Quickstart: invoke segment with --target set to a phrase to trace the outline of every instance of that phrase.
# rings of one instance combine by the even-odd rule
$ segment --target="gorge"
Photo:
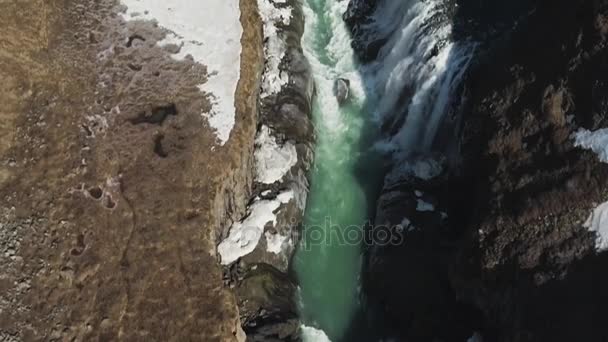
[[[332,341],[375,340],[520,341],[576,339],[581,327],[587,340],[601,340],[604,334],[592,313],[602,308],[603,298],[597,291],[606,280],[599,270],[606,262],[603,253],[603,204],[605,197],[602,131],[606,102],[602,91],[606,76],[601,65],[606,61],[605,21],[606,3],[519,1],[502,4],[471,1],[379,1],[351,1],[346,12],[340,3],[313,2],[318,17],[330,22],[334,7],[339,7],[352,34],[356,68],[355,89],[363,88],[364,104],[358,114],[371,119],[363,130],[369,133],[355,171],[366,198],[366,218],[374,224],[363,228],[389,227],[403,232],[402,244],[373,243],[349,248],[356,266],[336,271],[330,260],[334,246],[312,246],[303,256],[317,265],[317,278],[303,282],[304,322],[325,329]],[[350,51],[331,55],[341,34],[334,23],[332,32],[320,36],[331,56],[319,70],[326,76],[328,65],[351,63]],[[312,174],[311,204],[323,209],[313,214],[317,225],[333,206],[315,203],[315,173]],[[341,284],[337,274],[347,272],[358,279],[356,288]],[[326,185],[323,197],[339,198],[344,185],[334,188]],[[567,15],[559,29],[547,28],[548,18]],[[323,104],[323,124],[329,123],[333,107]],[[340,305],[340,299],[357,293],[350,306]],[[334,302],[334,308],[349,308],[335,312],[322,305]],[[599,158],[580,149],[580,145],[599,153]],[[358,117],[343,109],[339,118]],[[325,221],[326,232],[340,229]],[[571,300],[560,301],[568,293],[576,293]],[[305,307],[312,302],[321,312]],[[347,216],[361,222],[360,214]]]
[[[0,341],[302,341],[306,342],[395,341],[608,341],[606,329],[608,246],[608,0],[521,0],[494,2],[483,0],[22,0],[4,2],[0,17],[0,245]]]

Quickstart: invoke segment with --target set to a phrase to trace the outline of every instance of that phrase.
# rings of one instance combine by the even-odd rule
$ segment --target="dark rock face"
[[[350,28],[353,36],[352,42],[352,46],[360,60],[364,62],[369,62],[375,59],[379,50],[385,42],[385,38],[370,30],[365,28],[365,24],[370,23],[372,19],[371,17],[373,14],[379,0],[350,0],[347,11],[343,14],[343,19]]]
[[[287,275],[266,264],[258,264],[250,266],[236,291],[239,303],[241,322],[249,341],[299,341],[299,321],[297,315],[297,308],[293,300],[296,293],[296,287]]]
[[[499,4],[462,0],[453,12],[454,40],[470,37],[481,42],[475,62],[462,85],[465,101],[459,109],[463,116],[459,140],[461,159],[434,178],[423,180],[407,174],[396,175],[393,182],[384,188],[378,203],[376,225],[403,226],[405,237],[402,245],[370,248],[363,287],[371,301],[376,301],[392,335],[411,340],[462,340],[477,330],[489,341],[603,340],[607,338],[601,313],[608,301],[602,290],[607,284],[608,256],[595,251],[595,235],[582,226],[592,209],[608,199],[608,165],[599,162],[594,153],[574,147],[572,134],[582,127],[591,130],[607,127],[608,52],[606,48],[608,1],[517,1]],[[375,33],[365,32],[364,25],[373,12],[374,1],[352,1],[345,18],[353,31],[354,45],[363,60],[374,57],[374,49],[358,44]],[[416,211],[416,202],[421,198],[435,207],[433,212]],[[408,219],[405,223],[416,228],[404,228],[403,216]]]
[[[291,167],[275,180],[269,181],[254,176],[251,205],[257,201],[280,201],[278,208],[272,211],[276,218],[275,223],[268,222],[263,228],[264,232],[255,249],[224,269],[224,282],[235,290],[242,326],[248,341],[298,341],[300,327],[295,300],[296,283],[288,274],[289,264],[298,242],[298,227],[302,220],[309,186],[307,176],[313,156],[314,131],[311,120],[311,111],[314,86],[310,66],[302,51],[301,40],[304,30],[304,14],[300,3],[295,0],[289,0],[283,3],[269,3],[277,8],[287,8],[292,12],[288,23],[277,23],[273,36],[264,39],[280,39],[285,48],[285,53],[277,70],[267,70],[263,72],[279,72],[288,76],[289,81],[282,85],[278,92],[267,92],[263,84],[259,100],[258,137],[256,141],[256,172],[260,172],[258,153],[264,158],[279,154],[280,158],[287,154],[296,159]],[[277,246],[269,236],[275,236],[286,240]],[[288,194],[290,199],[285,203],[280,198]],[[265,146],[268,139],[272,140],[271,146]],[[272,57],[267,54],[274,53],[266,51],[266,60]],[[267,139],[259,139],[265,135]]]
[[[606,304],[596,292],[593,300],[560,301],[569,294],[593,290],[583,285],[584,279],[599,271],[605,259],[594,252],[594,236],[581,226],[595,205],[606,200],[606,165],[599,163],[596,155],[573,147],[571,134],[581,127],[593,130],[605,126],[605,103],[596,94],[608,77],[604,19],[608,12],[608,2],[558,1],[550,3],[536,2],[534,11],[492,47],[471,74],[465,86],[470,95],[466,113],[462,145],[464,153],[464,182],[471,191],[468,202],[471,206],[466,235],[470,240],[463,246],[478,251],[474,254],[463,253],[453,275],[455,286],[484,312],[490,332],[497,340],[514,341],[532,340],[605,339],[601,326],[593,317],[593,312]],[[564,18],[557,27],[548,25],[557,15]],[[599,273],[596,281],[606,283]]]
[[[448,175],[440,171],[426,180],[409,173],[403,173],[394,178],[389,175],[377,204],[376,229],[383,226],[402,231],[403,237],[398,244],[376,245],[371,247],[367,256],[365,291],[380,309],[379,313],[385,321],[389,335],[395,335],[405,340],[424,341],[436,339],[451,341],[464,341],[471,336],[469,319],[474,315],[475,309],[458,301],[451,288],[447,264],[455,248],[454,233],[447,214],[450,210],[447,206],[448,202],[442,195],[450,187]],[[417,163],[436,163],[431,159],[418,161]],[[441,170],[441,163],[437,163],[437,170]]]

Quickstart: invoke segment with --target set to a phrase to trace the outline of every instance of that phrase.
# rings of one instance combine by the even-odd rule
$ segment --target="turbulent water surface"
[[[374,31],[389,38],[375,62],[364,66],[357,65],[350,43],[350,34],[341,18],[349,2],[336,0],[302,0],[307,21],[303,42],[305,52],[312,66],[316,84],[316,96],[313,113],[317,136],[315,163],[311,176],[311,189],[305,218],[303,240],[294,260],[294,267],[300,286],[300,315],[307,329],[303,329],[304,340],[317,341],[324,339],[323,332],[334,342],[353,339],[351,333],[361,327],[355,317],[366,316],[359,289],[363,246],[360,238],[366,222],[372,218],[376,193],[380,187],[383,174],[383,159],[405,165],[411,155],[430,152],[449,103],[450,95],[470,59],[471,49],[448,41],[451,29],[438,1],[381,1],[372,25]],[[333,84],[338,77],[350,80],[352,98],[341,107],[333,94]],[[379,127],[388,123],[394,126],[390,133],[379,134]]]
[[[315,164],[311,177],[311,190],[305,218],[305,240],[311,243],[301,246],[295,258],[295,266],[301,289],[301,315],[304,323],[321,329],[333,340],[338,340],[349,327],[353,315],[359,308],[358,294],[359,274],[361,267],[360,244],[346,244],[336,241],[312,242],[317,239],[316,232],[329,233],[332,228],[336,234],[348,226],[354,226],[357,231],[361,231],[361,226],[367,218],[366,195],[363,187],[354,171],[362,152],[367,149],[363,144],[364,130],[372,126],[364,114],[365,94],[350,45],[350,35],[341,18],[348,2],[328,0],[309,0],[304,6],[306,17],[306,28],[303,45],[314,72],[316,87],[316,98],[313,111],[317,137]],[[350,79],[351,97],[349,102],[340,107],[333,93],[334,80],[340,77]],[[324,235],[328,238],[337,239],[337,235]]]

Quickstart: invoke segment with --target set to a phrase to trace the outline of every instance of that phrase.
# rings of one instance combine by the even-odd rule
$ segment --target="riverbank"
[[[371,172],[368,179],[361,179],[360,166],[369,167],[374,159],[368,150],[368,137],[373,131],[373,123],[367,113],[365,92],[350,43],[350,35],[341,17],[348,3],[336,1],[312,0],[304,2],[306,25],[303,42],[305,54],[312,66],[317,92],[313,107],[313,118],[318,138],[315,147],[315,162],[311,174],[311,190],[303,225],[303,240],[294,258],[294,269],[299,285],[300,315],[304,324],[321,330],[333,341],[340,341],[345,338],[355,317],[361,309],[359,297],[359,283],[361,267],[361,241],[344,242],[348,230],[353,235],[359,235],[370,218],[368,187],[373,181],[375,175]],[[341,79],[348,81],[349,95],[341,104],[334,92],[335,83]]]
[[[420,340],[464,340],[478,331],[478,338],[501,341],[568,340],[576,339],[599,340],[604,339],[603,326],[593,315],[605,305],[599,290],[605,282],[601,270],[605,262],[602,246],[604,226],[600,222],[597,206],[605,200],[603,154],[599,158],[580,147],[603,151],[602,135],[605,118],[605,102],[600,90],[605,82],[600,64],[605,58],[605,3],[565,2],[548,4],[538,1],[488,5],[470,1],[443,2],[453,26],[452,39],[457,42],[476,41],[476,55],[458,90],[464,97],[450,100],[450,117],[457,119],[449,136],[440,128],[443,139],[438,142],[458,153],[439,164],[444,168],[431,179],[418,179],[397,171],[398,182],[382,191],[387,200],[379,202],[376,224],[402,224],[404,216],[414,229],[407,234],[402,245],[376,248],[368,257],[364,293],[382,309],[383,320],[388,324],[387,337]],[[362,59],[372,64],[383,55],[392,40],[373,28],[374,13],[383,11],[384,1],[352,1],[346,19],[352,28],[356,48]],[[400,120],[389,121],[384,132],[389,137],[397,136],[406,116],[399,116]],[[555,28],[551,18],[562,16],[570,18]],[[406,102],[411,96],[411,85],[403,88]],[[429,20],[428,33],[442,19]],[[422,159],[427,170],[433,165]]]
[[[265,59],[260,87],[259,108],[253,165],[253,186],[245,215],[234,221],[218,246],[218,252],[224,271],[226,285],[235,289],[242,325],[250,341],[299,340],[301,332],[296,300],[297,282],[289,272],[295,248],[300,239],[299,231],[304,213],[309,189],[308,174],[312,164],[315,133],[310,119],[314,86],[309,64],[302,52],[301,39],[304,29],[304,16],[300,2],[296,0],[276,2],[265,0],[259,0],[258,4],[264,38],[263,46]]]

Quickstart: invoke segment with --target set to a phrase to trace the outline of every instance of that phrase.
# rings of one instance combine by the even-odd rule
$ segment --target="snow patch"
[[[483,339],[480,333],[478,332],[474,332],[474,333],[471,337],[467,339],[467,342],[483,342]]]
[[[596,251],[604,251],[608,249],[608,202],[604,202],[594,209],[587,220],[584,224],[584,227],[596,233]]]
[[[419,211],[433,211],[435,208],[432,204],[424,201],[420,199],[418,199],[417,202],[417,206],[416,210]]]
[[[287,72],[281,71],[279,67],[286,53],[287,48],[283,37],[280,33],[279,26],[284,25],[289,25],[292,17],[292,11],[291,7],[287,6],[285,0],[258,0],[259,11],[263,22],[264,40],[265,38],[264,50],[266,62],[263,75],[261,97],[264,98],[279,93],[282,87],[289,82],[289,76]],[[279,3],[281,7],[274,5]]]
[[[608,163],[608,128],[591,131],[581,128],[573,134],[574,146],[589,149],[596,153],[601,162]],[[596,233],[596,250],[600,252],[608,249],[608,202],[604,202],[594,209],[583,226]]]
[[[256,200],[252,205],[248,207],[248,216],[240,222],[235,222],[230,229],[229,236],[218,245],[218,252],[221,257],[221,265],[227,265],[252,252],[258,244],[266,225],[270,223],[276,225],[276,216],[274,212],[283,204],[287,203],[294,197],[293,190],[288,190],[278,195],[276,199],[270,200]]]
[[[289,237],[287,236],[282,235],[278,233],[274,233],[266,232],[265,235],[267,246],[267,251],[271,253],[278,254],[282,252],[283,248],[283,244],[287,242]]]
[[[324,331],[311,327],[305,325],[301,325],[301,334],[303,342],[331,342],[331,341],[325,333]]]
[[[169,31],[166,37],[159,45],[175,44],[181,47],[180,51],[172,56],[180,61],[189,55],[197,62],[206,66],[208,71],[208,79],[206,83],[199,85],[199,89],[209,95],[212,105],[211,112],[202,114],[213,129],[220,144],[224,145],[229,138],[232,129],[235,123],[235,94],[240,75],[241,46],[240,41],[243,30],[240,21],[240,15],[239,0],[208,0],[202,1],[180,0],[120,0],[129,9],[122,15],[125,20],[155,20],[163,28]]]
[[[405,217],[399,225],[396,226],[402,228],[398,230],[402,233],[403,229],[407,229],[408,232],[414,231],[416,229],[415,227],[407,217]]]
[[[294,144],[288,141],[281,145],[278,144],[270,128],[264,125],[259,131],[255,141],[256,147],[254,155],[255,161],[256,177],[256,181],[266,184],[272,184],[277,181],[281,180],[286,173],[297,163],[297,152]]]
[[[575,141],[574,145],[585,149],[589,149],[596,153],[601,161],[608,164],[608,128],[601,129],[594,131],[590,131],[582,128],[573,134],[573,136]]]

